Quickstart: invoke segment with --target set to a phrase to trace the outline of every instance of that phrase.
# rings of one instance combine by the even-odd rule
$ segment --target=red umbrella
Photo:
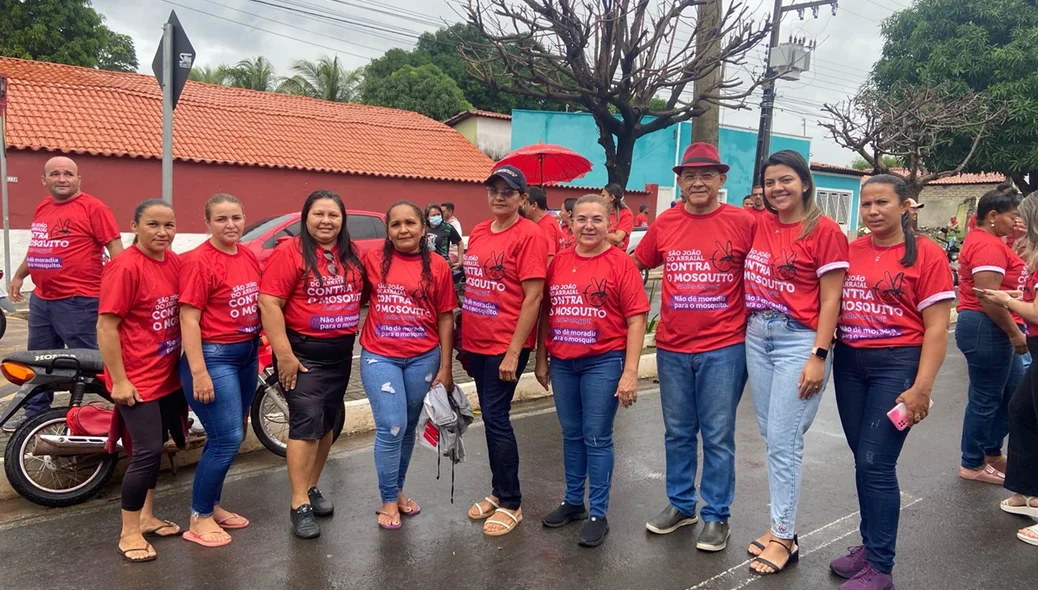
[[[578,153],[558,145],[548,144],[535,144],[518,149],[508,154],[495,165],[495,169],[504,165],[511,165],[523,172],[529,185],[543,185],[547,183],[569,181],[583,176],[591,170],[592,166],[590,161]]]

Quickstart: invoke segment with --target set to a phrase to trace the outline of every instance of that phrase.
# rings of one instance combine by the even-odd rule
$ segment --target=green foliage
[[[894,156],[885,155],[881,156],[881,162],[889,168],[900,168],[904,167],[904,163],[901,158]],[[871,171],[874,167],[861,157],[857,157],[851,162],[850,167],[856,170],[863,171]]]
[[[278,84],[278,78],[274,68],[270,62],[262,56],[243,60],[232,66],[220,66],[215,73],[216,77],[219,81],[213,83],[224,84],[229,86],[260,91],[273,91]]]
[[[294,62],[292,69],[293,76],[282,81],[276,91],[336,102],[355,102],[358,98],[358,91],[362,78],[362,69],[348,70],[343,67],[337,56],[333,58],[324,55],[316,61],[301,60]]]
[[[1038,64],[1038,9],[1034,0],[917,0],[912,8],[897,13],[884,22],[882,32],[885,38],[883,53],[874,70],[875,81],[880,90],[887,91],[902,84],[937,85],[944,82],[961,93],[970,90],[983,93],[991,100],[1009,105],[1009,117],[1000,127],[989,131],[970,162],[967,171],[998,171],[1019,176],[1038,169]],[[940,151],[927,166],[937,169],[952,167],[962,160],[970,147],[970,137],[958,137],[952,146]]]
[[[138,64],[132,40],[127,36],[113,32],[104,25],[104,18],[91,7],[89,0],[0,0],[0,55],[19,58],[118,71],[136,71]]]
[[[217,67],[209,66],[203,67],[193,67],[189,74],[189,80],[209,84],[215,84],[220,85],[224,84],[226,69],[224,66]]]
[[[444,120],[459,112],[472,107],[454,81],[435,65],[427,64],[417,67],[404,65],[387,77],[368,81],[365,85],[365,103],[417,112],[436,120]]]

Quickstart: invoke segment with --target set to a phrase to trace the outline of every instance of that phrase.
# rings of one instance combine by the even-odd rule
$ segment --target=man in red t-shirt
[[[716,552],[725,549],[730,535],[728,521],[735,483],[735,412],[747,378],[744,337],[746,321],[743,285],[743,263],[752,245],[756,217],[741,208],[721,203],[718,196],[730,167],[720,162],[716,147],[699,141],[688,148],[680,165],[675,167],[683,203],[659,214],[634,252],[634,259],[642,270],[663,265],[661,316],[656,337],[658,369],[665,433],[668,506],[645,526],[652,532],[663,535],[698,521],[696,510],[697,435],[702,434],[704,458],[700,494],[702,501],[701,516],[706,523],[698,539],[697,549]]]
[[[635,227],[648,227],[649,223],[648,212],[649,214],[649,208],[647,204],[643,204],[639,206],[639,212],[635,219]]]
[[[765,212],[766,210],[764,202],[764,194],[763,187],[759,185],[754,185],[751,191],[751,195],[753,199],[753,209],[758,213]]]
[[[537,224],[544,234],[548,244],[548,259],[549,263],[557,252],[562,238],[561,230],[557,219],[548,212],[546,194],[542,187],[530,187],[527,200],[529,205],[525,211],[525,217]]]
[[[66,348],[97,348],[96,330],[103,252],[106,247],[109,255],[115,258],[123,249],[119,230],[110,208],[95,197],[81,192],[81,180],[76,163],[68,157],[53,157],[44,165],[43,184],[50,194],[37,207],[31,227],[31,238],[26,257],[12,276],[10,300],[17,303],[24,299],[21,291],[24,279],[31,276],[36,288],[30,297],[27,347],[30,351]],[[36,396],[25,405],[25,420],[50,407],[53,392]],[[17,427],[18,423],[8,422],[3,429],[8,431]]]

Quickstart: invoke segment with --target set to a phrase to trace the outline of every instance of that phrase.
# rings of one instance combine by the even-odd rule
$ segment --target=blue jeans
[[[860,532],[867,560],[875,569],[888,574],[893,570],[900,511],[900,491],[896,469],[897,462],[909,430],[897,430],[885,414],[897,404],[897,398],[915,383],[922,347],[856,348],[838,343],[834,349],[833,376],[839,413],[845,435],[855,460],[855,475],[860,514]]]
[[[619,402],[615,394],[624,367],[625,351],[612,351],[600,355],[566,360],[553,358],[549,364],[555,404],[563,435],[563,450],[566,484],[565,503],[579,507],[584,504],[585,484],[589,486],[590,511],[593,516],[606,516],[614,464],[613,425]]]
[[[361,379],[369,400],[376,428],[374,448],[374,460],[379,482],[379,492],[383,503],[396,503],[404,483],[415,442],[415,429],[422,410],[424,399],[440,367],[440,346],[415,357],[402,358],[383,356],[362,349],[360,363]]]
[[[968,401],[965,411],[961,444],[961,465],[969,469],[977,469],[985,465],[985,456],[1001,456],[1004,441],[1009,431],[1008,405],[1011,398],[1023,376],[1021,357],[1015,354],[1009,336],[983,312],[965,310],[959,314],[955,331],[956,344],[967,360],[969,379]]]
[[[658,349],[657,360],[665,434],[666,460],[666,490],[671,505],[687,516],[694,515],[696,508],[697,434],[701,434],[703,441],[703,470],[700,494],[705,505],[700,512],[704,521],[726,522],[730,514],[729,508],[735,494],[735,432],[736,410],[746,382],[745,345],[741,343],[711,351],[699,353],[681,353]]]
[[[195,399],[191,370],[185,356],[180,360],[179,371],[185,396],[190,407],[201,422],[206,432],[206,442],[194,476],[191,512],[203,518],[213,515],[214,507],[220,503],[222,488],[228,471],[245,436],[245,423],[257,387],[258,375],[258,338],[248,341],[232,344],[202,343],[202,349],[207,371],[213,383],[214,397],[212,402],[205,404]]]
[[[98,298],[74,297],[65,299],[51,300],[42,299],[34,294],[30,296],[27,346],[28,350],[47,350],[68,348],[97,349],[96,325],[98,320]],[[26,420],[50,408],[54,395],[52,391],[39,394],[24,405]]]
[[[804,365],[812,356],[817,332],[784,314],[771,312],[758,312],[751,315],[747,326],[746,345],[746,358],[752,395],[760,432],[766,442],[771,506],[771,531],[779,539],[792,539],[796,532],[795,522],[801,488],[804,436],[816,415],[831,368],[831,358],[826,360],[822,385],[818,393],[807,399],[799,398],[799,381]]]

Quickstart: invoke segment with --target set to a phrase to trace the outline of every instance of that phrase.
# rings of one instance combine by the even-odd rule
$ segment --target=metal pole
[[[163,117],[162,122],[163,145],[162,152],[162,199],[172,206],[173,170],[173,65],[173,23],[166,23],[163,28],[162,49],[163,53],[162,110]]]
[[[6,125],[6,112],[0,109],[0,196],[2,196],[3,236],[4,254],[4,270],[5,292],[9,292],[11,280],[11,258],[9,212],[9,199],[7,178],[6,137],[5,129]]]
[[[762,165],[770,150],[770,136],[772,127],[775,81],[770,79],[763,86],[763,95],[761,105],[761,112],[754,166],[753,185],[760,181],[759,180]],[[783,13],[783,0],[776,0],[772,16],[772,28],[768,51],[767,76],[772,77],[774,73],[771,68],[772,51],[780,44],[780,30]]]

